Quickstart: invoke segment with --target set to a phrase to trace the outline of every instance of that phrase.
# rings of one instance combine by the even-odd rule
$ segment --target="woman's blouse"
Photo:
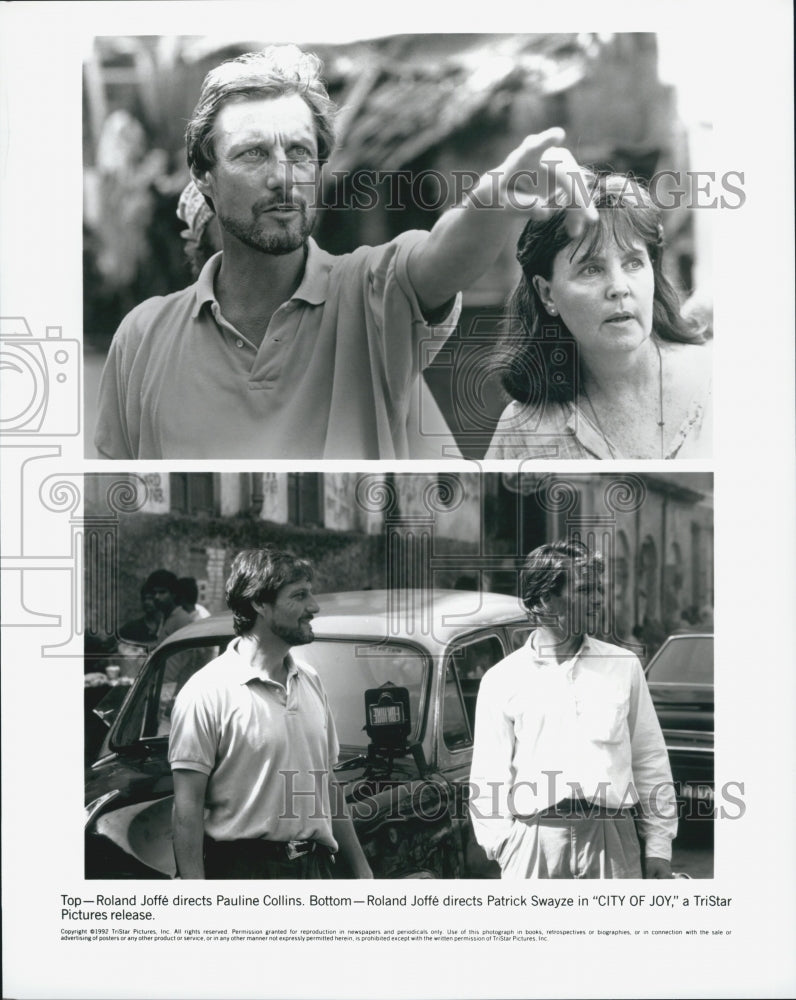
[[[514,401],[503,411],[485,459],[628,459],[611,439],[607,438],[578,402],[538,404],[524,404]],[[703,459],[712,457],[712,385],[708,383],[701,395],[691,400],[686,417],[673,434],[665,427],[668,436],[662,456],[666,459]]]

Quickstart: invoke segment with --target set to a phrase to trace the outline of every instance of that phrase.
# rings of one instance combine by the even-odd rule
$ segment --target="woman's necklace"
[[[665,426],[663,406],[663,384],[662,355],[656,339],[652,338],[657,353],[659,373],[659,406],[658,421],[660,444],[660,458],[664,459]],[[595,421],[597,427],[612,458],[617,458],[616,453],[602,426],[595,408],[592,402],[584,381],[583,392]]]

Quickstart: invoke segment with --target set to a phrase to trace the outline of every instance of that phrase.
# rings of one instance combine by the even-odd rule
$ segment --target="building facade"
[[[576,537],[605,554],[608,632],[625,641],[643,633],[661,639],[675,628],[713,620],[713,513],[712,476],[700,473],[562,475],[531,473],[176,473],[113,477],[116,491],[126,485],[129,502],[113,523],[107,476],[86,476],[87,593],[96,593],[99,552],[106,563],[110,529],[123,571],[117,597],[118,615],[130,614],[137,600],[134,584],[160,565],[198,580],[201,601],[213,610],[222,610],[224,580],[232,557],[239,548],[278,543],[313,557],[325,589],[358,589],[362,587],[456,587],[517,593],[519,571],[529,550],[555,538]],[[105,543],[90,546],[92,518],[101,526]]]

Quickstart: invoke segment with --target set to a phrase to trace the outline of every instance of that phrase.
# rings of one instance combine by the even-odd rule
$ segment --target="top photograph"
[[[668,34],[407,34],[337,43],[269,44],[267,38],[107,36],[95,38],[83,65],[85,456],[90,459],[375,460],[708,460],[712,459],[713,295],[711,209],[737,209],[744,203],[743,174],[715,171],[711,117],[697,69]]]

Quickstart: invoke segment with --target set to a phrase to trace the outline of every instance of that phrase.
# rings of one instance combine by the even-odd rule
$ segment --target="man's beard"
[[[278,255],[286,255],[306,245],[308,239],[314,227],[315,217],[309,217],[306,205],[298,203],[298,214],[287,220],[277,220],[277,228],[265,232],[260,226],[260,217],[259,213],[250,223],[245,223],[236,218],[222,215],[218,216],[221,228],[250,248],[265,254]]]
[[[271,622],[270,628],[274,635],[280,638],[291,646],[295,646],[307,644],[313,642],[315,637],[309,624],[304,628],[281,625],[275,622]]]

